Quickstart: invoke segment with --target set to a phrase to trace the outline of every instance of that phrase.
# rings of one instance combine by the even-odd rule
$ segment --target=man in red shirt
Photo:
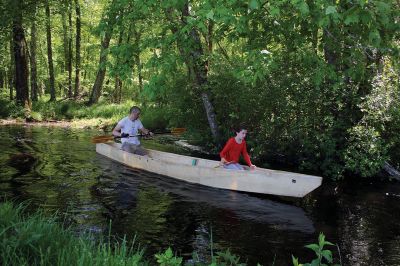
[[[255,169],[257,167],[251,163],[250,157],[248,153],[246,144],[245,139],[247,132],[247,130],[243,128],[235,129],[236,136],[229,139],[226,144],[222,151],[220,152],[221,162],[226,169],[244,170],[244,166],[240,165],[239,162],[240,155],[241,153],[245,161],[251,169]]]

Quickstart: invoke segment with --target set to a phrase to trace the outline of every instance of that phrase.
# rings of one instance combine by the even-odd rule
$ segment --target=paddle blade
[[[172,134],[175,135],[179,135],[185,132],[186,130],[186,128],[172,128],[171,131]]]
[[[91,140],[92,143],[105,143],[111,141],[115,140],[114,139],[114,136],[95,136],[97,137],[93,137]]]

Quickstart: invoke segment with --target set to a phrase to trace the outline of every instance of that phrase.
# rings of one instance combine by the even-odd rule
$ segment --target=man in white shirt
[[[140,142],[138,136],[140,134],[139,131],[145,135],[154,135],[148,129],[144,128],[139,118],[141,110],[138,106],[133,106],[130,110],[129,116],[126,117],[120,120],[117,125],[113,130],[112,133],[114,136],[121,137],[121,142],[122,144],[121,149],[128,152],[140,155],[146,155],[146,151],[141,147]]]

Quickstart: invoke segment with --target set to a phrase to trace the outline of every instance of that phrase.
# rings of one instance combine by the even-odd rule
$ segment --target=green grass
[[[0,119],[19,119],[24,120],[27,118],[32,121],[39,121],[37,122],[57,120],[58,121],[67,121],[72,122],[72,125],[78,127],[94,127],[109,128],[113,126],[122,118],[128,115],[130,108],[134,105],[141,105],[130,100],[119,104],[111,103],[106,101],[102,101],[94,105],[88,106],[83,102],[77,102],[74,100],[65,100],[53,102],[49,102],[48,97],[44,97],[35,102],[32,102],[32,107],[30,112],[26,112],[24,107],[16,105],[14,101],[10,101],[4,93],[0,95]],[[150,107],[142,111],[141,119],[145,127],[152,129],[165,129],[169,123],[166,117],[166,111],[160,108]]]
[[[111,245],[102,239],[95,241],[88,235],[77,237],[70,228],[64,229],[56,222],[56,217],[45,217],[40,211],[28,216],[24,216],[24,205],[16,205],[10,202],[0,203],[0,264],[5,265],[64,265],[68,266],[73,265],[145,265],[149,264],[143,258],[143,251],[133,247],[124,239]]]

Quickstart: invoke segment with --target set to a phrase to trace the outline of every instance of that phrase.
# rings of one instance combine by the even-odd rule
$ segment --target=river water
[[[250,265],[291,265],[291,255],[299,257],[301,262],[311,261],[314,256],[304,245],[317,242],[318,232],[323,232],[328,240],[338,245],[331,247],[336,262],[341,261],[343,265],[400,265],[400,183],[350,183],[337,188],[323,186],[303,199],[290,200],[267,196],[227,191],[189,184],[141,170],[128,168],[97,154],[90,140],[92,136],[102,134],[92,130],[78,130],[50,127],[12,126],[0,126],[0,200],[13,199],[17,201],[29,201],[31,209],[40,208],[50,215],[56,212],[66,216],[77,232],[91,232],[95,234],[108,234],[111,227],[111,234],[120,237],[135,238],[146,250],[147,256],[171,247],[181,256],[188,259],[194,250],[203,260],[209,258],[211,243],[215,251],[229,249]]]

